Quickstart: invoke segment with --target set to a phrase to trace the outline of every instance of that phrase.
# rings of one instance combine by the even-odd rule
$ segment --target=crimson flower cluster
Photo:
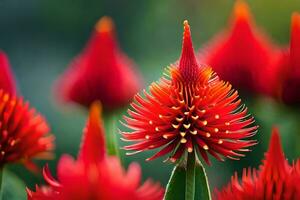
[[[16,94],[16,87],[14,78],[12,72],[10,68],[9,61],[6,55],[3,51],[0,50],[0,85],[0,89],[2,89],[6,92],[12,95]]]
[[[67,155],[62,156],[58,164],[57,176],[59,180],[55,180],[51,174],[47,166],[43,169],[43,174],[48,186],[36,187],[36,192],[27,189],[28,199],[31,200],[71,200],[69,199],[76,200],[90,199],[97,200],[114,200],[118,199],[127,200],[161,200],[164,191],[158,183],[154,183],[150,180],[147,180],[144,184],[140,185],[141,177],[141,170],[138,164],[134,163],[130,164],[127,173],[122,167],[120,161],[116,156],[107,156],[105,150],[105,143],[103,127],[100,117],[100,104],[96,102],[92,104],[88,121],[85,129],[80,151],[77,160],[74,160],[71,156]]]
[[[291,36],[290,45],[289,49],[273,44],[266,34],[257,28],[251,15],[247,4],[241,0],[235,2],[231,24],[229,29],[220,33],[210,42],[206,46],[200,50],[200,57],[206,63],[212,66],[221,78],[233,84],[233,86],[258,94],[264,94],[289,104],[300,104],[300,96],[298,90],[300,86],[300,15],[296,13],[292,15]]]
[[[125,125],[133,131],[122,133],[124,140],[136,142],[123,148],[127,150],[132,150],[138,152],[155,149],[160,149],[156,154],[148,159],[149,160],[169,154],[168,159],[173,162],[177,161],[187,152],[198,152],[207,163],[209,163],[208,153],[219,160],[223,160],[222,156],[233,159],[237,159],[243,155],[243,152],[248,151],[248,147],[254,145],[256,141],[244,139],[253,136],[256,132],[257,126],[253,125],[254,121],[253,117],[247,114],[247,108],[242,104],[237,92],[230,84],[219,79],[216,73],[208,66],[199,64],[195,56],[191,38],[190,27],[186,20],[184,26],[182,53],[179,62],[174,64],[168,69],[169,75],[162,77],[160,81],[151,84],[149,93],[144,90],[143,95],[138,94],[134,97],[135,101],[131,103],[131,109],[128,110],[129,117],[125,116]]]
[[[214,199],[219,200],[254,200],[252,199],[261,200],[267,199],[270,200],[295,200],[300,199],[300,187],[299,183],[300,179],[300,160],[298,160],[291,165],[287,161],[284,155],[282,148],[278,128],[273,128],[272,135],[270,144],[269,149],[265,156],[263,163],[258,170],[249,168],[243,170],[243,174],[240,182],[237,173],[233,176],[231,182],[225,187],[220,191],[216,190],[214,195]]]
[[[2,168],[5,164],[10,163],[20,162],[30,169],[37,170],[37,168],[32,161],[32,159],[48,159],[52,157],[53,144],[54,136],[50,134],[48,125],[43,116],[35,112],[35,109],[30,107],[28,102],[24,102],[23,99],[13,96],[1,89],[0,92],[0,158],[0,168]]]
[[[59,79],[55,86],[55,92],[62,101],[77,103],[88,108],[93,101],[97,100],[101,101],[105,109],[111,109],[126,105],[132,98],[135,93],[139,90],[140,84],[140,78],[138,73],[134,66],[133,62],[121,51],[116,40],[113,21],[108,17],[102,17],[96,25],[93,33],[89,41],[84,49],[73,61],[69,67]]]

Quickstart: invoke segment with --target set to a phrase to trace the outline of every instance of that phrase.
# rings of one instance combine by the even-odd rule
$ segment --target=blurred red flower
[[[11,71],[8,59],[6,55],[3,51],[0,50],[0,89],[2,89],[6,92],[12,95],[16,94],[16,87],[14,77],[12,71]]]
[[[87,107],[95,100],[100,100],[102,103],[105,109],[111,109],[125,105],[129,102],[140,87],[140,79],[139,74],[135,68],[133,62],[120,50],[115,37],[114,25],[111,19],[107,17],[103,17],[98,22],[90,39],[82,53],[76,57],[69,67],[60,78],[55,88],[58,94],[64,101],[77,103]]]
[[[37,170],[37,167],[33,164],[32,159],[48,159],[52,157],[54,135],[49,134],[49,128],[44,118],[36,112],[34,108],[30,108],[28,102],[24,102],[22,98],[12,96],[0,89],[0,133],[1,137],[0,142],[0,168],[9,163],[21,162],[27,167],[32,170]]]
[[[140,186],[141,176],[141,170],[138,164],[134,163],[130,164],[127,173],[122,167],[120,161],[116,156],[107,156],[105,152],[105,144],[103,127],[100,117],[100,105],[97,103],[93,103],[91,107],[90,115],[84,132],[83,141],[77,160],[75,160],[71,157],[65,154],[59,161],[57,174],[58,178],[58,181],[53,178],[47,166],[44,169],[43,174],[45,179],[49,186],[40,187],[36,186],[36,193],[27,189],[28,199],[37,200],[55,199],[60,200],[81,200],[85,199],[102,200],[114,200],[118,199],[127,200],[158,200],[162,199],[163,191],[159,184],[154,184],[151,180],[147,180],[144,184]]]
[[[270,144],[269,149],[265,156],[263,163],[259,170],[249,168],[243,170],[243,174],[240,182],[237,173],[233,176],[231,182],[225,187],[220,191],[216,191],[215,194],[214,199],[221,200],[290,200],[296,200],[300,199],[300,187],[299,183],[300,179],[300,160],[297,160],[297,162],[291,166],[288,163],[284,155],[281,144],[278,129],[274,127],[273,131]]]
[[[274,76],[273,81],[275,83],[277,83],[277,87],[273,88],[275,94],[284,102],[288,104],[300,104],[300,95],[299,91],[300,85],[300,13],[294,13],[292,17],[291,30],[291,34],[290,45],[289,49],[282,50],[280,57],[275,63],[272,67],[278,71],[274,74],[267,74],[270,76]]]
[[[244,155],[239,152],[248,151],[247,147],[254,145],[256,141],[243,139],[250,137],[256,133],[257,127],[253,125],[254,121],[253,117],[247,114],[247,108],[241,104],[237,91],[234,90],[229,83],[220,80],[210,67],[204,65],[200,66],[197,61],[195,56],[191,38],[190,27],[185,20],[184,27],[182,53],[179,63],[176,63],[169,68],[170,76],[167,75],[158,82],[152,83],[150,87],[150,93],[144,91],[144,98],[139,93],[135,97],[135,101],[131,105],[132,109],[127,110],[130,117],[124,117],[125,121],[124,125],[133,130],[131,132],[122,132],[124,140],[137,142],[136,143],[123,147],[127,150],[133,150],[137,152],[160,148],[162,149],[149,159],[150,160],[170,153],[169,160],[174,162],[182,157],[186,152],[199,152],[206,162],[209,163],[207,152],[219,160],[223,160],[219,155],[234,159]]]
[[[237,0],[234,7],[232,20],[230,29],[222,32],[215,37],[207,46],[200,51],[200,57],[205,61],[203,62],[209,64],[218,75],[223,79],[230,82],[235,87],[256,93],[264,93],[271,96],[268,78],[265,73],[272,73],[271,63],[277,58],[278,47],[274,46],[262,32],[258,30],[252,18],[247,4],[241,0]]]

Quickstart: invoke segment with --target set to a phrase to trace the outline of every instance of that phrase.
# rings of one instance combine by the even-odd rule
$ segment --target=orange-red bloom
[[[53,178],[47,166],[44,169],[43,173],[45,179],[49,186],[43,187],[36,187],[36,192],[33,192],[27,189],[28,199],[35,200],[44,200],[48,199],[65,200],[81,200],[85,199],[102,200],[115,200],[119,199],[126,200],[158,200],[162,199],[163,191],[159,184],[153,184],[152,180],[147,180],[144,184],[140,186],[141,176],[141,170],[138,164],[134,163],[131,164],[126,172],[122,167],[118,158],[114,156],[107,156],[105,152],[105,144],[103,127],[100,118],[100,105],[96,103],[92,105],[88,122],[84,131],[83,142],[77,160],[75,160],[71,157],[65,154],[59,161],[57,174],[58,178],[58,181]]]
[[[138,90],[140,86],[140,82],[137,70],[133,68],[133,62],[120,50],[115,37],[114,25],[111,19],[103,16],[97,24],[93,33],[87,45],[81,54],[76,57],[68,69],[60,78],[55,89],[60,97],[65,101],[75,102],[84,106],[88,107],[93,101],[97,100],[101,101],[105,109],[110,109],[122,106],[127,104]]]
[[[244,169],[241,181],[240,182],[237,173],[233,176],[231,181],[228,186],[224,187],[221,191],[216,191],[215,194],[214,199],[221,200],[290,200],[296,200],[300,199],[300,187],[299,183],[300,179],[300,159],[293,165],[289,165],[284,155],[281,145],[279,133],[277,128],[274,128],[268,152],[266,153],[265,158],[262,165],[259,170],[248,168],[250,169]]]
[[[233,86],[253,92],[267,93],[269,95],[268,77],[264,75],[273,69],[270,69],[270,64],[276,56],[277,50],[262,33],[257,30],[252,19],[248,6],[244,1],[238,0],[235,4],[231,28],[227,31],[222,32],[209,44],[205,47],[200,55],[203,57],[205,63],[209,64],[218,75],[223,79],[230,82]]]
[[[34,164],[32,163],[32,159],[46,159],[51,157],[52,153],[54,136],[49,134],[49,128],[44,118],[40,114],[36,113],[35,109],[29,107],[28,103],[23,101],[23,99],[12,96],[2,90],[0,90],[0,163],[0,168],[8,163],[21,162],[31,169],[36,169]]]
[[[123,124],[134,131],[122,133],[125,140],[137,142],[124,148],[128,150],[133,150],[137,152],[160,148],[161,150],[147,160],[150,160],[168,154],[171,161],[175,161],[182,157],[185,152],[199,152],[206,162],[209,163],[207,152],[219,160],[223,160],[219,155],[234,159],[244,155],[239,152],[248,151],[247,147],[254,145],[256,143],[251,140],[242,140],[255,134],[257,127],[253,125],[254,120],[252,116],[247,115],[247,108],[241,104],[237,91],[234,90],[229,83],[220,80],[210,67],[203,65],[199,65],[194,54],[189,25],[187,21],[184,21],[184,28],[182,52],[180,61],[169,68],[170,76],[167,75],[158,82],[152,83],[150,87],[150,93],[144,91],[144,98],[139,93],[135,97],[135,101],[131,105],[132,109],[127,111],[130,117],[124,117],[126,122]]]
[[[0,89],[2,89],[6,92],[12,95],[16,94],[16,87],[14,78],[12,73],[10,67],[8,59],[6,55],[3,51],[0,51]]]

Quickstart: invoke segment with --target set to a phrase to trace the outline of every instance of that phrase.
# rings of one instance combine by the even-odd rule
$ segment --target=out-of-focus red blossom
[[[37,170],[37,168],[31,159],[48,159],[52,157],[54,135],[49,134],[49,128],[44,118],[36,112],[34,108],[30,108],[28,102],[24,102],[22,98],[12,96],[5,92],[1,88],[0,93],[0,162],[0,168],[9,163],[21,162],[27,167],[32,170]]]
[[[74,60],[69,67],[56,83],[55,91],[62,100],[69,102],[73,102],[89,107],[92,102],[99,99],[102,103],[105,109],[111,109],[126,105],[140,88],[140,78],[139,74],[135,68],[133,63],[119,48],[115,35],[114,25],[112,21],[109,17],[104,17],[99,20],[91,37],[85,48]]]
[[[205,61],[203,62],[209,64],[218,75],[223,79],[230,82],[235,87],[255,93],[265,93],[270,95],[268,77],[264,75],[267,73],[272,73],[273,69],[269,67],[275,58],[277,58],[278,47],[275,47],[263,33],[256,27],[251,15],[247,4],[241,0],[237,0],[234,7],[230,29],[222,32],[218,35],[200,51],[200,57]]]
[[[293,165],[289,165],[284,155],[281,144],[278,129],[274,127],[268,152],[266,153],[265,158],[262,165],[259,170],[249,168],[243,170],[243,174],[240,182],[237,173],[233,176],[231,181],[228,186],[225,187],[220,191],[215,190],[214,199],[221,200],[292,200],[296,200],[300,199],[300,187],[299,183],[300,179],[300,160],[297,160]]]
[[[123,148],[127,150],[132,150],[136,152],[161,148],[158,152],[147,160],[151,160],[168,154],[170,162],[175,162],[183,156],[186,151],[190,153],[194,151],[199,153],[209,165],[208,153],[215,157],[219,160],[223,160],[222,156],[234,159],[237,159],[242,156],[241,152],[248,151],[247,147],[254,145],[256,141],[243,139],[253,136],[256,133],[257,127],[253,125],[254,121],[253,117],[247,114],[247,108],[242,104],[237,92],[229,83],[223,81],[214,73],[210,67],[203,65],[199,65],[195,56],[191,38],[190,27],[186,20],[184,24],[183,43],[180,61],[169,68],[170,75],[163,76],[160,81],[151,84],[149,93],[144,90],[143,97],[139,94],[134,97],[135,101],[131,105],[132,109],[128,110],[129,117],[124,117],[125,121],[124,125],[133,130],[131,132],[122,132],[124,140],[136,142]]]
[[[11,71],[8,59],[6,55],[3,51],[0,50],[0,89],[2,89],[6,92],[12,95],[15,95],[16,93],[16,87],[15,82],[12,71]]]
[[[288,50],[283,50],[279,58],[272,67],[276,69],[277,73],[272,73],[266,74],[270,77],[274,76],[273,80],[274,86],[277,82],[277,86],[273,88],[273,93],[277,95],[282,101],[288,104],[300,104],[300,95],[299,91],[300,85],[300,14],[295,12],[292,16],[290,46]]]
[[[94,103],[91,107],[90,115],[84,132],[83,141],[77,160],[74,160],[71,156],[65,155],[59,160],[57,175],[59,180],[55,180],[52,176],[47,166],[44,169],[43,174],[46,181],[49,185],[41,187],[36,186],[36,193],[27,189],[28,199],[33,200],[45,200],[49,199],[64,200],[81,200],[85,199],[102,200],[114,200],[118,199],[127,200],[158,200],[162,199],[163,191],[159,184],[154,184],[151,180],[147,180],[144,184],[140,186],[141,176],[141,170],[138,164],[134,163],[131,164],[126,172],[122,167],[119,159],[114,156],[107,156],[105,150],[105,144],[103,127],[100,117],[100,104]]]

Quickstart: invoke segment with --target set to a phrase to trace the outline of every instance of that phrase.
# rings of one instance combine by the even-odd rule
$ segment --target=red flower
[[[138,90],[140,86],[140,81],[137,73],[133,66],[134,65],[119,48],[115,37],[113,21],[107,17],[103,17],[96,25],[95,30],[83,52],[73,60],[69,68],[61,77],[58,82],[56,89],[63,100],[77,103],[87,107],[95,100],[100,100],[105,108],[106,109],[110,109],[122,106],[127,104]]]
[[[180,61],[169,68],[170,74],[162,78],[159,82],[153,83],[150,87],[150,93],[144,91],[144,98],[139,93],[135,97],[135,102],[131,103],[132,110],[128,110],[129,117],[124,117],[126,122],[124,125],[133,130],[132,132],[124,132],[123,136],[125,140],[137,142],[124,148],[128,150],[142,151],[160,148],[162,149],[149,159],[150,160],[168,154],[171,161],[175,161],[182,157],[185,151],[191,152],[195,151],[200,153],[206,162],[210,163],[207,154],[208,152],[219,160],[223,160],[219,155],[234,159],[244,155],[238,152],[248,151],[246,148],[255,144],[253,140],[242,140],[255,134],[257,127],[252,125],[254,121],[253,117],[247,115],[247,108],[241,104],[237,91],[233,90],[230,84],[220,80],[210,67],[203,65],[199,65],[194,54],[188,22],[184,22],[183,46]]]
[[[205,63],[209,64],[217,73],[221,78],[232,83],[233,87],[238,87],[253,92],[269,93],[268,81],[265,73],[273,70],[268,67],[275,57],[275,48],[262,33],[257,30],[251,17],[248,6],[244,1],[238,0],[235,4],[231,28],[227,31],[221,33],[206,47],[201,55],[203,57]]]
[[[9,63],[8,59],[6,55],[3,51],[0,51],[0,89],[2,89],[6,92],[13,95],[16,94],[16,90],[15,81],[12,72],[11,72]]]
[[[279,60],[273,67],[279,70],[276,77],[277,77],[276,82],[279,83],[279,86],[274,88],[275,92],[278,94],[282,101],[288,104],[300,104],[300,95],[299,91],[300,83],[300,13],[294,13],[292,17],[291,32],[291,37],[290,46],[289,50],[283,51]]]
[[[31,169],[37,169],[31,160],[34,159],[46,159],[51,158],[52,154],[54,136],[49,134],[49,128],[45,120],[41,115],[36,113],[35,109],[29,107],[28,103],[23,101],[23,99],[12,96],[0,89],[0,133],[1,137],[0,142],[0,169],[7,163],[21,162]]]
[[[84,131],[83,142],[77,160],[75,160],[71,157],[65,154],[59,161],[57,174],[58,178],[58,181],[53,178],[47,166],[44,168],[43,175],[49,186],[45,187],[37,187],[35,193],[27,189],[28,199],[37,200],[55,199],[60,200],[92,199],[95,200],[114,200],[118,199],[127,200],[157,200],[162,199],[163,191],[159,184],[153,184],[152,180],[147,180],[143,185],[139,186],[139,183],[141,179],[141,171],[139,165],[133,162],[129,167],[127,172],[123,169],[118,158],[113,156],[107,156],[105,150],[104,133],[102,123],[99,117],[100,115],[100,105],[96,103],[92,105],[88,122]]]
[[[244,169],[242,178],[240,183],[237,173],[232,178],[231,183],[220,191],[216,191],[215,195],[215,199],[222,200],[253,200],[251,199],[260,200],[295,200],[300,199],[300,187],[299,183],[300,179],[300,159],[294,165],[290,166],[287,161],[284,155],[281,145],[278,129],[274,127],[268,152],[266,153],[265,158],[262,165],[259,170],[249,168],[248,170]]]

